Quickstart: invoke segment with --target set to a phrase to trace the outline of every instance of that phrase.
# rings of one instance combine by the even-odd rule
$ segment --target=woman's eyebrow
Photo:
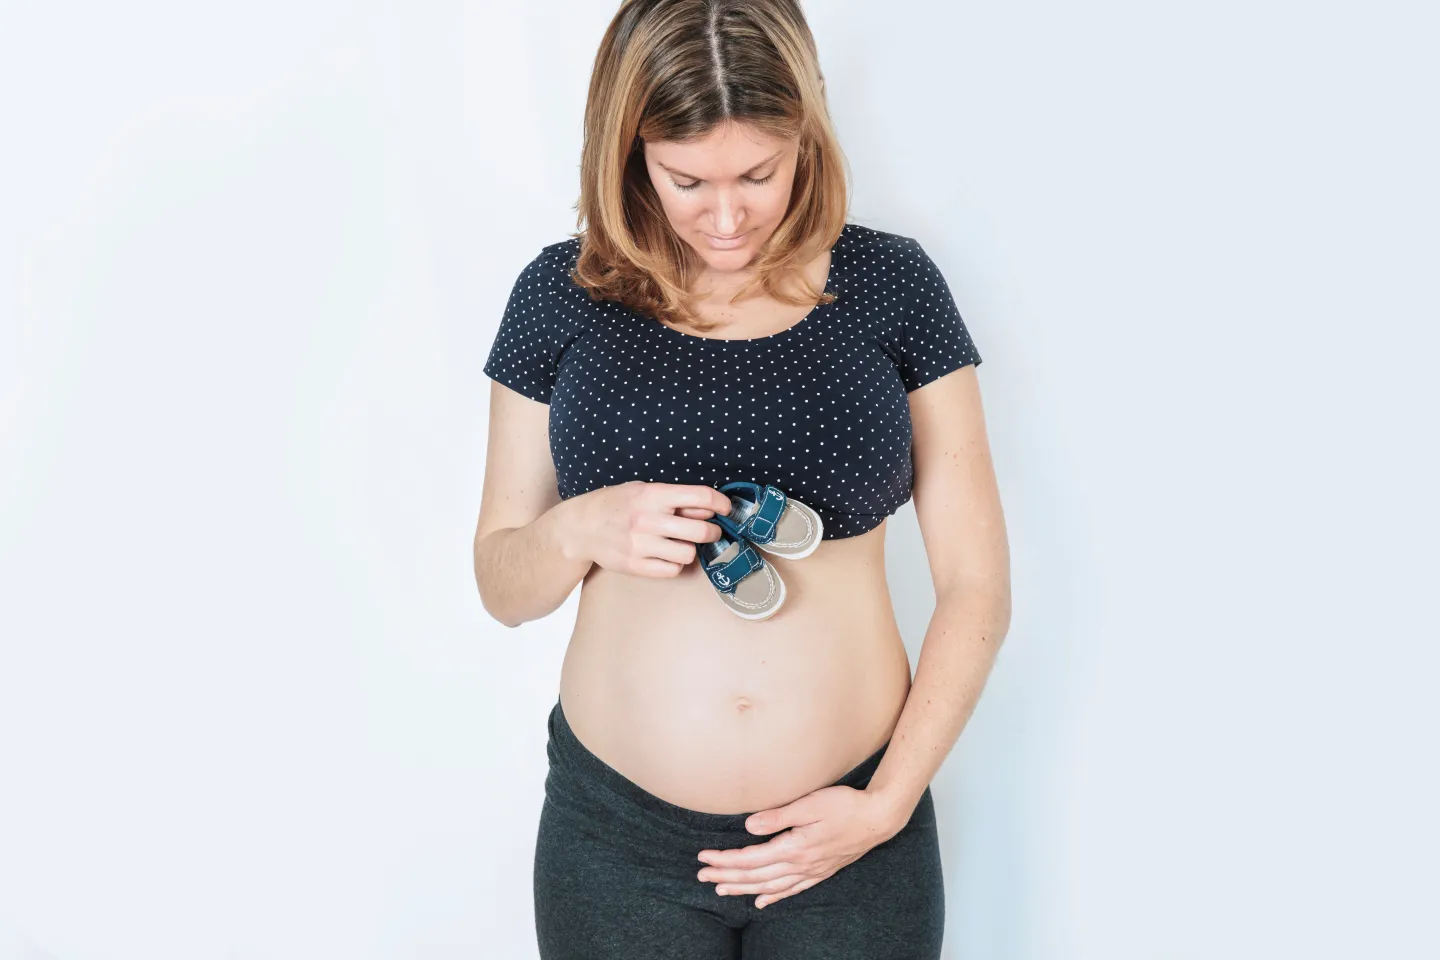
[[[680,171],[669,167],[663,163],[657,160],[657,164],[670,173],[684,178],[696,180],[704,179]],[[782,151],[777,152],[766,158],[745,171],[745,174],[750,174],[767,164],[779,156]]]

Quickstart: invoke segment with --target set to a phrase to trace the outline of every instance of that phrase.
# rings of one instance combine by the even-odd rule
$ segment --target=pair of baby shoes
[[[731,499],[732,508],[728,514],[715,514],[710,520],[722,528],[723,534],[717,541],[697,543],[697,558],[722,602],[739,617],[761,621],[777,612],[784,603],[787,590],[778,572],[756,549],[794,561],[808,556],[818,547],[823,535],[823,523],[815,510],[793,498],[771,483],[763,485],[747,481],[733,481],[717,488]]]

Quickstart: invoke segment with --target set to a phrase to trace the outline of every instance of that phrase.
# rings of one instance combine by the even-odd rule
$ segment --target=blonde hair
[[[798,299],[780,289],[786,278],[836,243],[845,225],[848,207],[847,165],[829,117],[815,43],[797,0],[624,0],[605,33],[595,59],[585,112],[577,227],[582,246],[571,278],[597,300],[613,300],[668,323],[685,323],[702,331],[714,329],[695,316],[689,286],[704,262],[671,228],[645,167],[644,141],[687,142],[703,138],[725,122],[743,122],[773,137],[797,140],[798,155],[789,209],[751,264],[756,274],[734,295],[739,300],[758,286],[775,299],[794,305],[832,302],[835,296],[822,290]]]

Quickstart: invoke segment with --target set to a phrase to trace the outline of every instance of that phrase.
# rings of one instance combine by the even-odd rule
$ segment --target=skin
[[[728,499],[710,486],[630,481],[559,501],[547,435],[548,407],[492,381],[484,488],[473,548],[477,585],[487,612],[510,627],[546,616],[584,585],[560,683],[567,719],[585,744],[628,778],[673,803],[711,812],[753,812],[745,827],[766,840],[731,850],[697,850],[698,880],[716,883],[719,895],[755,895],[757,908],[814,886],[902,829],[968,720],[984,686],[1011,618],[1008,545],[975,370],[970,365],[909,393],[915,478],[913,498],[937,598],[913,679],[884,576],[885,523],[859,536],[825,541],[802,562],[764,555],[787,582],[786,607],[760,625],[740,620],[721,606],[695,560],[697,543],[717,540],[720,530],[706,519],[729,508]],[[711,337],[754,338],[788,328],[810,311],[759,296],[731,305],[729,298],[748,277],[747,265],[784,215],[793,182],[796,146],[733,123],[694,143],[645,143],[645,162],[670,224],[707,265],[696,283],[702,317],[725,322]],[[891,745],[866,789],[828,785],[884,743]],[[829,251],[804,270],[817,289],[828,273]],[[738,249],[716,250],[706,236],[745,233]]]
[[[797,315],[776,317],[777,302],[758,300],[739,308],[727,302],[751,273],[746,267],[780,223],[789,204],[797,160],[796,142],[772,139],[742,124],[724,124],[704,140],[690,143],[646,142],[643,149],[648,173],[672,229],[702,257],[707,267],[697,281],[697,290],[709,291],[700,312],[738,322],[726,337],[750,338],[784,328],[808,312],[809,307],[787,308]],[[707,236],[729,237],[744,233],[743,245],[734,249],[716,249]]]

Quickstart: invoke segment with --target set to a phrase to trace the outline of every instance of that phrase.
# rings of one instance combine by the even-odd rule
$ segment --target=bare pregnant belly
[[[898,719],[911,681],[910,664],[896,625],[884,573],[884,524],[861,536],[823,542],[813,555],[797,562],[764,555],[785,580],[788,596],[780,612],[758,623],[737,617],[722,605],[696,562],[674,578],[635,577],[595,567],[583,583],[575,629],[566,652],[560,686],[561,708],[580,741],[593,753],[647,791],[680,806],[712,813],[738,813],[778,806],[832,782],[886,743]]]

